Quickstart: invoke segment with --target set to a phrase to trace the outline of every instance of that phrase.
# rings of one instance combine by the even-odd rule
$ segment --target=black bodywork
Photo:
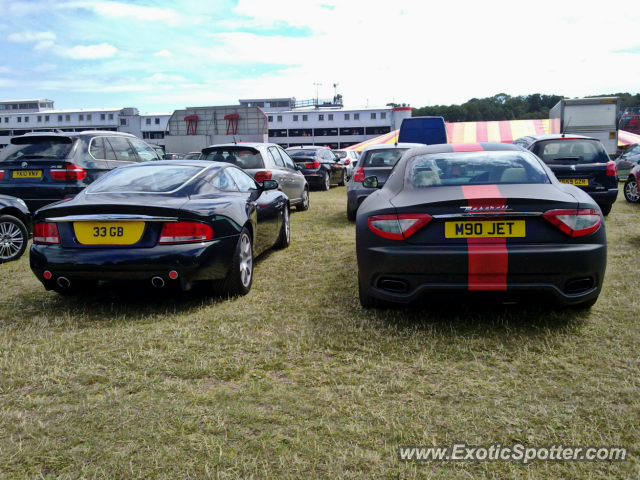
[[[33,230],[32,216],[27,207],[17,198],[5,195],[0,195],[0,216],[7,215],[14,217],[21,221],[25,225],[30,237]]]
[[[134,163],[152,160],[159,160],[157,153],[145,143],[132,135],[116,132],[87,131],[78,133],[38,133],[11,138],[11,144],[0,153],[0,170],[5,171],[0,181],[0,193],[23,199],[32,213],[44,206],[76,195],[103,175],[116,168]],[[76,166],[83,170],[81,180],[55,180],[51,170],[58,171]],[[39,178],[15,178],[15,172],[29,171],[39,173]],[[26,148],[19,156],[12,155],[16,148]],[[29,155],[28,146],[32,146],[33,154]]]
[[[323,189],[328,189],[326,185],[333,184],[345,185],[346,181],[346,175],[340,162],[340,158],[335,155],[329,148],[313,146],[303,147],[292,147],[286,150],[286,151],[298,166],[310,186]],[[312,165],[314,161],[320,164],[317,168],[307,168],[307,165]],[[327,177],[330,178],[327,184]]]
[[[272,247],[278,238],[284,210],[288,207],[286,195],[276,189],[266,191],[247,176],[256,187],[250,191],[241,191],[237,188],[222,190],[211,185],[220,172],[237,167],[215,162],[174,160],[157,162],[157,165],[178,165],[203,167],[201,173],[193,180],[176,191],[161,194],[145,193],[114,193],[94,194],[84,191],[73,199],[40,209],[35,216],[35,222],[56,220],[60,237],[60,245],[35,244],[31,247],[30,260],[32,271],[48,290],[59,290],[55,281],[63,275],[74,285],[85,280],[101,281],[114,280],[150,280],[157,275],[167,282],[178,282],[185,291],[197,281],[223,279],[228,272],[242,229],[247,227],[251,233],[254,257]],[[133,245],[83,245],[76,239],[73,218],[101,218],[105,221],[117,221],[118,216],[148,216],[141,239]],[[196,243],[174,244],[157,244],[163,225],[163,218],[200,222],[213,226],[214,240]],[[179,273],[177,279],[171,279],[168,275],[173,269]],[[51,279],[44,279],[45,270],[52,273]],[[144,163],[124,168],[145,168]]]
[[[585,303],[598,297],[602,287],[606,266],[606,235],[603,221],[597,231],[587,236],[572,238],[541,217],[541,213],[557,209],[599,209],[593,199],[577,187],[560,183],[544,163],[535,157],[549,175],[548,184],[511,184],[487,185],[489,191],[495,191],[510,211],[508,219],[525,220],[527,235],[523,238],[505,238],[501,245],[492,245],[490,241],[473,244],[464,239],[445,238],[445,222],[453,217],[478,220],[500,219],[497,213],[464,213],[474,201],[464,194],[462,186],[440,186],[421,190],[405,188],[404,172],[408,162],[414,155],[453,152],[452,144],[410,148],[396,165],[394,172],[381,189],[377,190],[360,205],[356,221],[356,241],[358,268],[361,292],[376,299],[400,303],[408,303],[446,298],[463,299],[527,300],[539,303],[548,300],[567,305]],[[372,215],[429,214],[434,218],[406,240],[393,240],[380,237],[369,229],[368,220]],[[485,274],[491,283],[495,265],[482,259],[489,259],[493,249],[500,250],[504,276],[502,285],[472,285],[472,268],[483,265],[483,270],[474,274],[474,282]],[[477,144],[486,151],[523,150],[518,146],[501,144]],[[483,197],[481,203],[491,204],[495,199]],[[581,279],[591,279],[579,284],[571,283]]]
[[[607,163],[611,161],[600,141],[589,137],[570,134],[565,135],[555,134],[547,134],[543,135],[534,135],[517,139],[513,143],[531,151],[543,160],[561,183],[579,180],[584,180],[587,184],[577,186],[590,195],[602,209],[605,216],[610,212],[612,204],[616,201],[618,193],[618,179],[617,175],[608,174]],[[560,142],[565,145],[567,154],[548,160],[544,154],[544,148],[551,142]],[[580,148],[585,141],[594,143],[598,148],[598,157],[583,157],[581,152],[576,153],[576,147]]]

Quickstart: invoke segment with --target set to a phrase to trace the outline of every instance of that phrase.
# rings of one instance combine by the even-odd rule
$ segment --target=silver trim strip
[[[474,213],[444,214],[445,215],[433,215],[432,217],[437,219],[450,218],[466,218],[489,217],[501,217],[506,216],[510,217],[519,216],[531,217],[536,216],[542,216],[543,212],[476,212]]]
[[[50,223],[71,222],[138,222],[142,221],[147,222],[178,222],[178,217],[162,217],[158,216],[115,214],[104,214],[102,215],[75,215],[63,217],[54,217],[43,220]]]

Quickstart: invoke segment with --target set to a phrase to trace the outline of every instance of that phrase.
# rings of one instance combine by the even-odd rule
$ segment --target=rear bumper
[[[358,250],[359,277],[363,288],[367,294],[382,299],[400,303],[411,303],[432,299],[440,299],[449,292],[457,301],[464,297],[473,298],[529,301],[540,302],[543,297],[564,305],[577,304],[597,297],[601,290],[606,268],[606,244],[593,244],[508,245],[508,271],[504,285],[498,288],[488,286],[486,291],[470,291],[469,284],[468,251],[466,246],[418,246],[376,247]],[[568,281],[591,278],[592,286],[575,294],[567,289]],[[403,292],[386,290],[381,283],[386,280],[399,281],[407,286]],[[485,272],[489,278],[495,272]]]
[[[610,205],[616,202],[618,194],[618,188],[615,189],[611,189],[604,191],[587,192],[594,200],[597,204]]]
[[[30,252],[30,263],[32,271],[47,290],[54,288],[59,277],[63,276],[69,279],[72,285],[83,280],[140,280],[149,281],[155,276],[160,276],[167,282],[179,282],[184,290],[189,289],[193,283],[202,280],[224,279],[229,269],[239,236],[231,236],[204,243],[177,245],[160,245],[150,248],[121,248],[107,249],[103,248],[87,249],[62,248],[58,245],[32,245]],[[173,270],[178,272],[178,280],[170,280],[168,275]],[[53,274],[50,280],[43,279],[43,271],[49,271]]]
[[[318,173],[308,174],[304,174],[304,176],[310,186],[319,186],[324,185],[325,181],[325,172],[320,172]]]

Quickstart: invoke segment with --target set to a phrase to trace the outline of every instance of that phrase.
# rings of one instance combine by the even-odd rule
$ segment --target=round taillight
[[[52,273],[50,271],[46,271],[43,273],[43,277],[47,280],[51,279],[52,277]]]
[[[169,277],[172,279],[177,279],[178,277],[178,272],[174,270],[169,273]]]

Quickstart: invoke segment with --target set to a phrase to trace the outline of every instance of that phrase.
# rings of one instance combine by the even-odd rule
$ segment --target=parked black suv
[[[575,185],[589,194],[601,208],[603,215],[608,215],[617,198],[618,192],[618,183],[617,168],[615,162],[611,161],[606,151],[599,140],[589,137],[570,134],[549,134],[522,137],[512,142],[531,151],[544,161],[554,173],[560,182]]]
[[[286,151],[293,160],[299,167],[309,185],[325,190],[329,190],[332,183],[336,183],[341,186],[345,185],[347,181],[347,171],[340,163],[340,158],[332,152],[332,150],[326,147],[316,146],[305,146],[301,147],[290,147]]]
[[[75,133],[35,133],[12,138],[10,144],[0,154],[0,193],[22,199],[27,205],[31,213],[46,205],[74,196],[98,178],[113,169],[132,163],[160,159],[152,147],[134,136],[126,133],[101,131],[86,131]]]

